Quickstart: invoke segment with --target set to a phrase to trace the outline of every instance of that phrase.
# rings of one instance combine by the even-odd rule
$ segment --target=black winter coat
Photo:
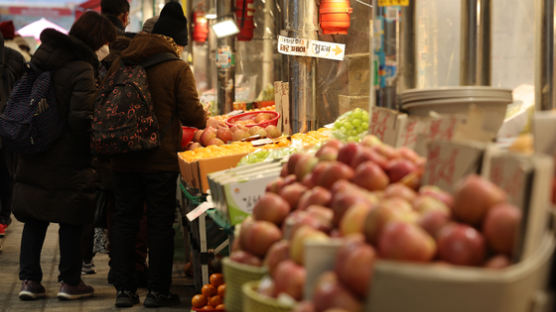
[[[65,132],[46,152],[34,155],[21,156],[16,170],[13,198],[14,215],[21,221],[25,222],[29,217],[50,222],[80,225],[92,222],[95,203],[96,175],[91,165],[91,156],[89,146],[90,119],[96,94],[95,77],[95,70],[98,66],[98,61],[94,52],[80,40],[72,36],[68,36],[52,29],[47,29],[41,33],[42,44],[32,58],[30,66],[47,71],[52,71],[58,106],[61,113],[67,117]]]

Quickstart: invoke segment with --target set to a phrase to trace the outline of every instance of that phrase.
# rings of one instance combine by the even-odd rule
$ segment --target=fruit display
[[[237,109],[234,105],[234,111],[232,115],[227,114],[225,115],[221,115],[213,116],[212,118],[223,121],[227,120],[227,119],[236,114],[237,114],[237,111],[251,112],[262,111],[276,111],[276,109],[275,105],[266,106],[258,108],[249,109],[245,109],[241,107],[243,106],[237,105]],[[233,103],[235,104],[233,105],[237,104],[239,103]]]
[[[471,175],[462,180],[452,195],[434,186],[420,186],[426,160],[407,148],[393,148],[382,143],[376,137],[366,136],[358,143],[344,143],[334,139],[323,144],[315,154],[294,153],[283,166],[281,176],[267,186],[267,191],[255,205],[252,216],[241,225],[238,242],[231,257],[234,261],[257,266],[266,265],[271,277],[260,284],[258,292],[275,298],[299,301],[303,298],[307,273],[304,244],[309,241],[322,242],[341,240],[341,248],[336,252],[334,269],[323,273],[318,280],[313,295],[313,302],[305,302],[297,307],[297,311],[324,311],[334,309],[350,311],[361,311],[371,285],[374,263],[379,259],[386,260],[464,266],[478,266],[487,269],[501,269],[511,264],[520,228],[521,214],[518,208],[507,203],[505,193],[494,184],[476,175]]]
[[[256,148],[249,142],[232,142],[234,143],[219,146],[215,145],[204,147],[197,148],[193,150],[190,150],[178,153],[179,157],[188,162],[193,162],[197,160],[225,156],[240,154],[245,154],[254,151]]]
[[[254,120],[246,121],[244,123],[253,122],[258,123],[258,121],[265,125],[265,128],[255,125],[249,127],[245,124],[239,123],[232,125],[223,120],[212,117],[207,120],[207,125],[205,129],[196,131],[192,142],[187,147],[188,150],[194,150],[201,147],[205,147],[213,145],[223,145],[231,142],[244,140],[254,136],[262,138],[277,138],[281,136],[280,130],[274,124],[266,124],[265,121],[268,121],[267,116],[275,116],[260,112],[262,113],[254,113]],[[265,120],[258,120],[259,116],[262,116],[260,118]]]
[[[369,113],[361,108],[357,108],[353,110],[348,112],[347,112],[342,115],[334,122],[333,127],[333,134],[336,138],[341,140],[345,142],[348,141],[353,142],[358,141],[368,132],[369,122]]]
[[[223,275],[219,273],[215,273],[210,275],[209,279],[210,283],[202,286],[201,293],[193,296],[191,302],[192,307],[193,311],[208,311],[221,312],[225,311],[224,301],[226,290],[226,285],[224,282]]]

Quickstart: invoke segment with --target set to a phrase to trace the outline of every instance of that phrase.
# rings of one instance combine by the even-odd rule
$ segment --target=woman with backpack
[[[106,56],[107,45],[116,38],[116,31],[109,20],[95,12],[89,11],[82,15],[73,25],[68,36],[53,29],[45,29],[41,35],[42,44],[31,59],[31,69],[40,72],[50,72],[52,79],[51,87],[54,89],[57,109],[64,126],[60,136],[43,152],[32,154],[21,154],[15,176],[13,199],[14,216],[24,224],[21,243],[19,276],[23,283],[18,297],[23,300],[30,300],[45,297],[45,288],[41,285],[42,275],[40,260],[41,250],[49,223],[59,223],[60,271],[58,279],[61,284],[57,297],[69,300],[93,296],[93,288],[83,283],[81,279],[82,256],[80,250],[81,235],[84,225],[92,222],[95,204],[96,175],[91,165],[91,156],[89,144],[90,118],[97,93],[95,78],[100,58]]]

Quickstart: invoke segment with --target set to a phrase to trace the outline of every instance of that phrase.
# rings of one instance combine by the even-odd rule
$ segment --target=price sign
[[[409,6],[409,1],[411,0],[378,0],[378,5],[379,7],[396,6]]]
[[[283,36],[279,36],[278,41],[278,52],[282,54],[298,56],[307,56],[308,40],[304,39],[296,38],[291,38]]]
[[[398,135],[398,127],[404,126],[401,121],[407,117],[405,114],[400,114],[399,112],[384,108],[375,107],[372,111],[371,118],[369,125],[369,133],[376,136],[378,138],[383,142],[390,145],[395,146],[399,146]]]
[[[265,193],[266,185],[277,178],[273,175],[268,177],[238,182],[229,183],[224,186],[225,190],[229,218],[232,225],[239,224],[252,213],[254,206],[263,194]]]
[[[468,142],[464,143],[441,141],[432,141],[428,145],[427,163],[424,176],[424,184],[429,185],[435,185],[447,191],[452,191],[461,178],[467,175],[478,172],[482,162],[485,146],[480,144]]]

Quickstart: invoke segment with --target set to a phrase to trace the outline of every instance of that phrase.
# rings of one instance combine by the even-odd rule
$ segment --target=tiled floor
[[[42,268],[44,273],[43,284],[47,290],[47,299],[35,301],[20,301],[17,296],[20,288],[20,282],[18,278],[18,262],[21,233],[23,225],[15,220],[7,230],[6,237],[0,241],[2,248],[0,252],[0,312],[63,311],[85,311],[89,312],[102,311],[118,311],[114,306],[115,289],[107,283],[106,278],[108,271],[108,255],[97,255],[94,259],[96,274],[83,276],[84,281],[95,288],[95,296],[89,299],[74,301],[60,301],[55,297],[59,287],[57,281],[59,253],[58,246],[58,225],[52,224],[49,228],[42,254]],[[174,274],[172,291],[180,295],[182,303],[176,307],[160,309],[147,309],[140,305],[122,311],[189,311],[190,299],[194,291],[191,280],[183,276],[183,270],[176,269]],[[142,302],[146,294],[146,290],[141,289],[139,293]],[[176,264],[175,268],[183,267],[183,264]]]

